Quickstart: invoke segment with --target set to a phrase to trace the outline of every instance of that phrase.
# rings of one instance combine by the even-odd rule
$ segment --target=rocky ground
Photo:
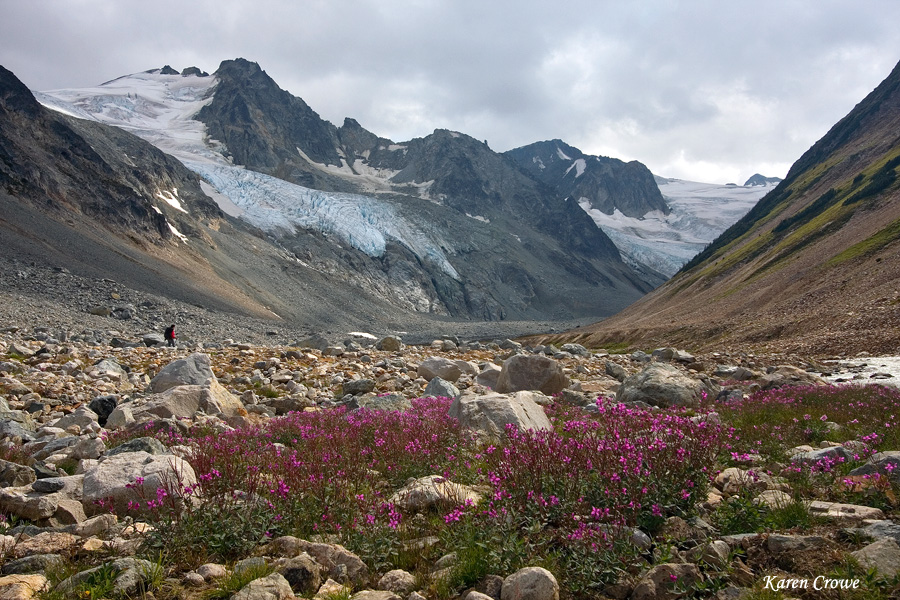
[[[135,556],[152,527],[127,515],[124,505],[139,478],[149,490],[162,485],[161,472],[187,473],[188,448],[166,447],[147,435],[149,423],[164,423],[174,435],[195,424],[217,431],[249,429],[291,412],[367,408],[375,411],[408,410],[410,399],[431,395],[458,398],[450,412],[467,428],[491,436],[502,435],[504,422],[535,429],[549,427],[541,408],[560,402],[589,416],[598,412],[597,396],[612,397],[632,407],[695,405],[703,398],[740,399],[750,392],[801,384],[825,384],[821,377],[874,380],[862,365],[813,363],[796,357],[719,354],[696,356],[670,348],[648,354],[612,355],[575,346],[530,348],[509,340],[466,343],[448,336],[421,346],[408,346],[392,335],[375,341],[363,336],[342,345],[313,337],[300,346],[259,345],[222,339],[215,344],[163,348],[157,335],[134,337],[101,328],[75,328],[65,335],[46,327],[6,327],[0,334],[0,431],[5,459],[0,464],[0,509],[9,527],[0,539],[0,594],[4,598],[91,596],[90,583],[105,573],[116,594],[175,597],[217,593],[240,598],[349,597],[353,587],[356,600],[435,597],[550,599],[560,597],[560,584],[549,570],[536,567],[488,577],[472,589],[436,591],[433,573],[452,572],[454,557],[441,557],[428,575],[396,569],[378,572],[343,547],[324,539],[277,538],[234,564],[209,563],[196,567],[158,564]],[[890,510],[810,499],[808,509],[818,524],[800,531],[790,523],[769,534],[722,535],[707,521],[728,498],[757,497],[753,502],[774,506],[790,502],[790,485],[764,468],[721,468],[695,518],[670,517],[652,539],[636,528],[631,540],[653,554],[627,578],[596,593],[595,597],[672,600],[680,596],[731,598],[790,597],[784,587],[768,588],[802,580],[819,568],[824,579],[854,581],[852,570],[840,578],[832,568],[852,553],[854,564],[892,575],[900,572],[900,530]],[[481,497],[476,489],[424,477],[395,492],[392,501],[408,512],[426,511],[429,504]],[[859,450],[858,440],[794,448],[797,465]],[[142,324],[171,315],[163,304],[140,304],[146,315],[123,320]],[[854,580],[875,589],[874,571]],[[60,563],[79,566],[66,578],[59,577]],[[102,294],[116,294],[113,282],[103,282]],[[88,308],[97,297],[86,293],[81,301]],[[419,505],[421,495],[439,495]],[[113,505],[122,517],[104,512]],[[187,316],[202,324],[200,312]]]
[[[113,280],[82,277],[62,268],[50,268],[37,263],[10,258],[0,262],[0,327],[43,325],[56,333],[81,334],[86,331],[103,341],[122,336],[136,338],[146,333],[161,333],[169,324],[176,324],[179,340],[190,345],[216,345],[229,338],[256,344],[287,345],[314,334],[322,335],[335,342],[348,340],[350,331],[361,331],[378,336],[392,334],[402,336],[408,343],[423,343],[446,334],[468,340],[488,340],[564,330],[586,323],[567,321],[518,322],[513,321],[472,322],[412,313],[402,330],[392,324],[397,320],[387,318],[363,324],[354,321],[351,314],[341,318],[341,305],[334,306],[335,319],[331,326],[319,329],[277,320],[268,321],[208,308],[198,304],[191,304],[133,289]]]

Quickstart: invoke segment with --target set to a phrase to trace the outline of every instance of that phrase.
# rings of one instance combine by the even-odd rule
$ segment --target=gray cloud
[[[783,176],[792,163],[887,75],[900,58],[900,39],[893,25],[900,21],[900,4],[890,0],[801,2],[788,0],[723,3],[710,0],[629,2],[577,0],[560,4],[530,0],[486,2],[471,0],[362,0],[347,2],[268,0],[137,1],[129,0],[32,1],[0,0],[0,62],[34,90],[93,85],[125,74],[169,64],[178,69],[195,65],[212,72],[222,60],[240,56],[258,62],[282,87],[303,98],[325,118],[339,125],[349,115],[377,134],[400,142],[440,127],[463,131],[502,151],[542,139],[561,138],[587,152],[643,161],[657,174],[708,181],[742,181],[754,172]]]

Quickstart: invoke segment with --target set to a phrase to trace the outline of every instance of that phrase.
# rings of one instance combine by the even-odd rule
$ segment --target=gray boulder
[[[809,464],[815,464],[822,461],[831,462],[842,462],[852,460],[852,453],[842,446],[833,446],[835,447],[822,448],[807,452],[801,452],[794,455],[790,459],[792,463]]]
[[[502,370],[501,367],[492,363],[485,363],[481,371],[476,375],[475,382],[480,385],[490,388],[496,388],[498,379]]]
[[[887,476],[893,483],[900,483],[900,451],[883,451],[875,454],[863,465],[849,472],[851,476],[869,475],[879,473]]]
[[[151,381],[150,390],[155,393],[161,393],[176,386],[193,385],[202,386],[217,380],[211,368],[211,360],[208,354],[196,353],[184,358],[173,361],[166,365]]]
[[[409,594],[415,590],[417,586],[415,575],[400,569],[395,569],[388,572],[379,579],[376,587],[380,590],[393,592],[405,596]]]
[[[18,487],[27,485],[36,481],[36,476],[34,470],[30,467],[11,462],[4,460],[0,460],[0,487]]]
[[[105,456],[109,457],[124,453],[137,452],[145,452],[151,455],[160,455],[171,454],[168,449],[160,441],[155,438],[149,437],[141,437],[132,439],[107,451]]]
[[[112,380],[125,381],[128,379],[128,372],[114,359],[109,358],[101,360],[87,369],[87,373],[96,378],[103,378]]]
[[[423,397],[441,397],[454,398],[454,399],[460,395],[460,391],[451,383],[439,377],[435,377],[430,380],[423,393]]]
[[[461,427],[475,430],[488,437],[499,438],[503,436],[507,425],[513,425],[522,430],[548,430],[552,428],[548,418],[539,404],[535,400],[535,394],[531,392],[518,392],[514,394],[503,394],[495,393],[483,395],[467,392],[455,399],[449,410],[449,415],[459,420]]]
[[[401,340],[398,336],[387,336],[379,340],[376,344],[376,349],[379,350],[391,352],[399,351],[403,345]]]
[[[373,379],[359,379],[357,380],[351,380],[343,383],[343,393],[346,394],[357,395],[371,393],[375,389],[376,383]]]
[[[141,416],[146,415],[167,419],[172,418],[193,418],[197,412],[213,415],[221,413],[229,417],[244,414],[244,408],[239,398],[227,390],[214,379],[203,385],[182,385],[166,388],[164,392],[150,396],[145,404],[131,409],[135,419],[140,420]]]
[[[68,594],[74,592],[79,585],[88,581],[103,568],[110,569],[115,576],[113,591],[113,596],[133,596],[142,591],[142,585],[146,583],[154,569],[154,565],[146,560],[131,558],[122,558],[97,567],[80,572],[63,581],[57,586],[55,590]]]
[[[607,360],[605,363],[605,372],[608,376],[612,377],[622,383],[627,377],[627,373],[625,369],[620,365],[614,362]]]
[[[156,333],[146,333],[141,336],[142,341],[145,346],[149,347],[160,346],[164,346],[166,342],[162,334]]]
[[[558,393],[569,385],[569,379],[563,372],[562,368],[556,361],[545,356],[535,355],[515,355],[504,362],[503,367],[494,389],[500,393],[506,393],[530,390],[538,390],[547,395]]]
[[[328,544],[299,540],[300,549],[308,553],[325,571],[329,577],[341,582],[350,582],[356,585],[363,585],[367,583],[369,578],[368,568],[360,557],[338,544]]]
[[[617,401],[625,403],[644,402],[650,405],[663,407],[678,406],[698,406],[705,388],[701,382],[688,376],[674,366],[667,363],[654,362],[649,365],[639,372],[627,377],[622,383],[616,395]]]
[[[688,589],[701,580],[702,576],[696,564],[684,564],[666,563],[654,567],[643,577],[635,587],[630,600],[674,600],[685,593],[680,590]]]
[[[574,343],[568,343],[561,346],[560,350],[576,356],[585,357],[590,356],[590,352],[582,345]]]
[[[74,425],[78,425],[82,430],[95,423],[98,423],[99,418],[97,414],[86,406],[82,406],[73,412],[58,419],[53,426],[61,429],[65,429]]]
[[[363,408],[368,410],[392,412],[393,411],[403,411],[410,410],[412,407],[410,400],[399,394],[388,394],[380,396],[373,394],[367,394],[355,397],[346,405],[350,410]]]
[[[310,596],[318,590],[322,583],[320,566],[308,553],[302,552],[296,556],[279,560],[276,564],[279,573],[286,579],[293,591],[305,596]]]
[[[457,381],[462,374],[460,367],[453,361],[449,359],[441,357],[428,357],[418,367],[417,374],[421,377],[429,381],[436,377],[452,382]]]
[[[771,373],[764,375],[761,379],[760,384],[763,390],[767,390],[781,387],[792,386],[819,385],[827,385],[828,382],[819,377],[800,368],[788,365],[779,366],[779,367]]]
[[[399,506],[404,510],[420,512],[435,508],[448,508],[458,506],[470,500],[476,503],[482,498],[480,494],[467,486],[455,483],[441,476],[433,475],[413,480],[399,490],[390,498],[389,502]]]
[[[295,343],[294,345],[303,349],[316,349],[324,352],[331,344],[329,340],[317,333]]]
[[[851,554],[864,569],[875,569],[881,577],[890,580],[900,573],[900,547],[894,539],[888,538],[882,538]]]

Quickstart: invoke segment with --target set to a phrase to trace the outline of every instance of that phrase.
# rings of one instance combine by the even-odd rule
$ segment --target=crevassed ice
[[[419,257],[435,264],[454,279],[459,279],[459,275],[447,258],[443,250],[430,238],[422,234],[409,222],[398,214],[391,205],[367,196],[312,190],[266,175],[236,167],[185,161],[186,166],[200,175],[238,207],[242,210],[241,218],[266,231],[289,233],[302,229],[312,229],[336,236],[345,243],[373,257],[381,257],[385,252],[387,240],[392,239],[405,246]]]

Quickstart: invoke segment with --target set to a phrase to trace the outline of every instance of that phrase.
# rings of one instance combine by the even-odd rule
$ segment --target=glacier
[[[668,216],[654,210],[640,218],[627,217],[617,210],[610,216],[592,207],[587,199],[579,199],[579,205],[615,243],[625,261],[633,266],[647,265],[667,277],[674,275],[680,268],[753,207],[772,188],[768,186],[743,186],[710,184],[656,176],[656,181],[665,200],[672,210]]]

